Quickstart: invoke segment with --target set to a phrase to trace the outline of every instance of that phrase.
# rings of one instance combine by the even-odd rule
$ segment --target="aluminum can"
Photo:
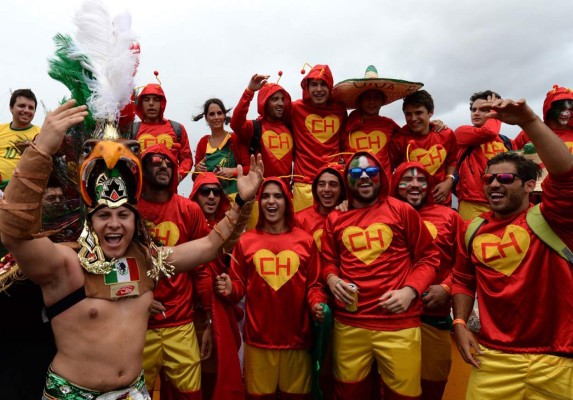
[[[346,305],[345,309],[350,312],[356,312],[358,308],[358,290],[357,286],[353,283],[348,283],[348,287],[354,290],[353,294],[354,300],[351,304]]]

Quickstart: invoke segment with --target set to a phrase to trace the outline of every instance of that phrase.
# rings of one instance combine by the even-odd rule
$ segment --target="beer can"
[[[347,311],[352,312],[356,312],[358,307],[358,290],[357,286],[353,283],[349,283],[347,286],[353,290],[353,294],[354,300],[351,304],[347,304],[345,308]]]

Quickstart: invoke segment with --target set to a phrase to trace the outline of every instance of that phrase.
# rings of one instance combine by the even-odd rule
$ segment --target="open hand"
[[[256,159],[254,155],[250,155],[250,169],[248,175],[243,175],[243,169],[241,165],[237,165],[237,182],[238,192],[241,198],[247,201],[253,199],[264,179],[264,167],[261,154],[256,155]]]

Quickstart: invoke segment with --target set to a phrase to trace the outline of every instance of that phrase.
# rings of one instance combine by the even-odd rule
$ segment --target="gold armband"
[[[37,148],[35,144],[31,143],[24,152],[5,191],[4,196],[0,204],[0,230],[15,238],[29,240],[33,239],[35,234],[40,232],[42,224],[41,211],[42,198],[52,169],[52,157],[47,153]]]
[[[227,211],[226,216],[219,224],[225,223],[231,225],[231,233],[227,238],[223,238],[220,232],[217,232],[223,241],[218,250],[223,253],[228,253],[230,252],[244,230],[250,218],[254,203],[252,199],[251,201],[246,201],[242,207],[235,205],[233,206],[239,208],[234,210],[239,213],[236,220],[234,220],[229,216],[230,211]]]

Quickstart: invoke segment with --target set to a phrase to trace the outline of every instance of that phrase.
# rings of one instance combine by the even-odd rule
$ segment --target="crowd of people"
[[[1,363],[0,388],[12,398],[76,399],[101,398],[147,399],[160,378],[162,399],[312,399],[442,399],[452,366],[451,341],[454,336],[461,356],[472,368],[466,399],[573,399],[573,299],[573,203],[573,90],[555,86],[548,92],[540,119],[524,100],[505,99],[490,89],[470,95],[471,125],[450,129],[443,121],[433,120],[434,101],[420,83],[379,77],[375,67],[369,65],[363,78],[347,79],[335,85],[329,65],[314,65],[301,81],[302,99],[292,101],[289,93],[266,75],[254,74],[232,111],[219,98],[208,99],[195,120],[205,119],[211,132],[200,139],[193,158],[184,124],[165,118],[166,96],[160,84],[147,84],[134,100],[137,117],[122,140],[90,145],[77,166],[78,196],[84,204],[85,224],[76,244],[65,244],[41,230],[42,212],[67,196],[45,189],[67,130],[84,120],[88,110],[69,101],[47,115],[42,129],[31,124],[37,103],[31,90],[16,90],[10,102],[13,122],[0,126],[0,172],[5,193],[0,205],[0,238],[37,296],[13,295],[23,282],[15,282],[0,294],[1,306],[15,309],[44,301],[44,327],[51,325],[56,344],[40,358],[25,350],[31,338],[1,329],[10,342],[10,363]],[[405,126],[379,114],[383,105],[401,99]],[[178,194],[178,184],[190,173],[194,184],[189,199]],[[521,126],[522,131],[513,141],[500,134],[502,123]],[[480,329],[470,329],[468,322],[478,304]],[[326,358],[313,359],[313,348],[326,342]],[[258,118],[246,119],[256,94]],[[28,370],[21,358],[37,361],[37,370]],[[451,208],[453,194],[458,198],[458,210]]]

